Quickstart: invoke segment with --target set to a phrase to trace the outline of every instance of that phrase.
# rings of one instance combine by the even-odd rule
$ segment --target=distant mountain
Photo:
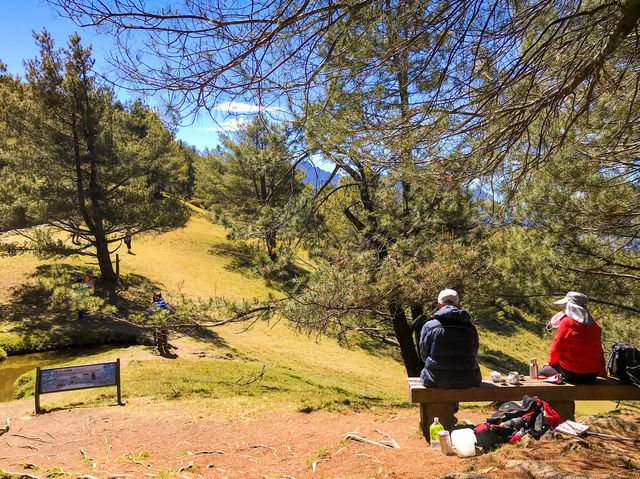
[[[312,162],[308,161],[304,161],[298,165],[299,169],[305,173],[304,182],[311,184],[314,188],[318,188],[325,184],[330,177],[331,173],[315,166]],[[333,184],[337,184],[340,175],[336,175],[331,182]]]

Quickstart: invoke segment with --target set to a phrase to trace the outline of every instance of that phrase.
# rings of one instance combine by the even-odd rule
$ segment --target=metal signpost
[[[49,393],[82,389],[112,386],[116,386],[117,390],[117,401],[118,405],[125,405],[121,400],[120,359],[117,359],[115,362],[44,369],[37,367],[36,374],[35,397],[35,410],[37,415],[41,412],[40,405],[40,395]]]

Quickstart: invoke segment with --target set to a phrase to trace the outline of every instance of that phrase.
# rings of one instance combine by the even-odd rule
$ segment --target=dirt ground
[[[46,472],[58,467],[75,478],[87,474],[97,478],[122,477],[253,478],[437,478],[448,472],[473,470],[491,477],[522,477],[521,473],[504,469],[508,459],[555,459],[558,466],[602,479],[613,473],[625,478],[640,477],[640,471],[630,469],[618,460],[608,461],[597,457],[597,450],[586,450],[559,455],[558,450],[576,440],[571,438],[542,441],[468,459],[442,455],[439,450],[432,450],[418,432],[418,409],[350,412],[274,413],[261,418],[239,418],[228,420],[215,415],[197,418],[184,414],[176,408],[152,404],[142,404],[120,407],[64,409],[37,416],[25,413],[33,408],[32,400],[0,404],[0,423],[4,424],[4,418],[11,418],[10,430],[0,437],[0,469],[13,472],[27,472],[37,477],[45,477]],[[401,448],[393,449],[344,439],[346,433],[355,431],[366,438],[376,441],[385,439],[384,433],[396,440]],[[479,424],[487,415],[487,411],[461,410],[457,416]],[[626,456],[640,458],[640,448],[631,444],[616,443],[615,447],[624,449]]]

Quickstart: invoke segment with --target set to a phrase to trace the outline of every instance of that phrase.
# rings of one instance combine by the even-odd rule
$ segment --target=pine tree
[[[8,135],[2,146],[7,165],[3,174],[12,180],[0,186],[10,202],[2,211],[2,230],[11,227],[17,211],[21,211],[26,225],[49,225],[55,229],[39,229],[32,237],[31,247],[44,255],[65,254],[84,254],[96,257],[104,284],[110,290],[118,280],[112,264],[110,245],[120,242],[127,233],[136,234],[148,231],[160,231],[184,225],[188,217],[188,211],[179,201],[162,195],[160,178],[169,177],[175,174],[168,159],[173,142],[172,134],[167,130],[155,112],[137,101],[128,107],[114,101],[113,92],[100,84],[92,72],[91,50],[81,45],[79,36],[73,35],[64,49],[56,49],[49,32],[34,35],[40,48],[40,57],[27,62],[26,83],[11,82],[12,95],[4,100],[4,126]],[[67,232],[77,244],[74,248],[53,235],[56,229]]]

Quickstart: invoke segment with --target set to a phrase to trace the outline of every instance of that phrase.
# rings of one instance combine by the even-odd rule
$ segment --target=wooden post
[[[120,254],[116,253],[116,275],[119,279],[120,262],[119,255]]]
[[[438,417],[440,423],[446,430],[451,431],[456,423],[455,413],[456,411],[456,404],[452,402],[445,402],[443,403],[420,403],[420,410],[421,426],[423,434],[427,442],[430,443],[430,435],[429,430],[430,426],[433,422],[435,417]]]
[[[120,368],[120,359],[118,358],[117,357],[115,369],[117,393],[117,404],[123,407],[126,403],[122,402],[121,397],[121,389]]]
[[[560,415],[563,421],[575,419],[575,401],[551,401],[547,401],[550,406]]]
[[[35,392],[34,396],[35,400],[35,411],[36,415],[41,413],[40,404],[40,400],[41,378],[41,368],[37,366],[36,373]]]

